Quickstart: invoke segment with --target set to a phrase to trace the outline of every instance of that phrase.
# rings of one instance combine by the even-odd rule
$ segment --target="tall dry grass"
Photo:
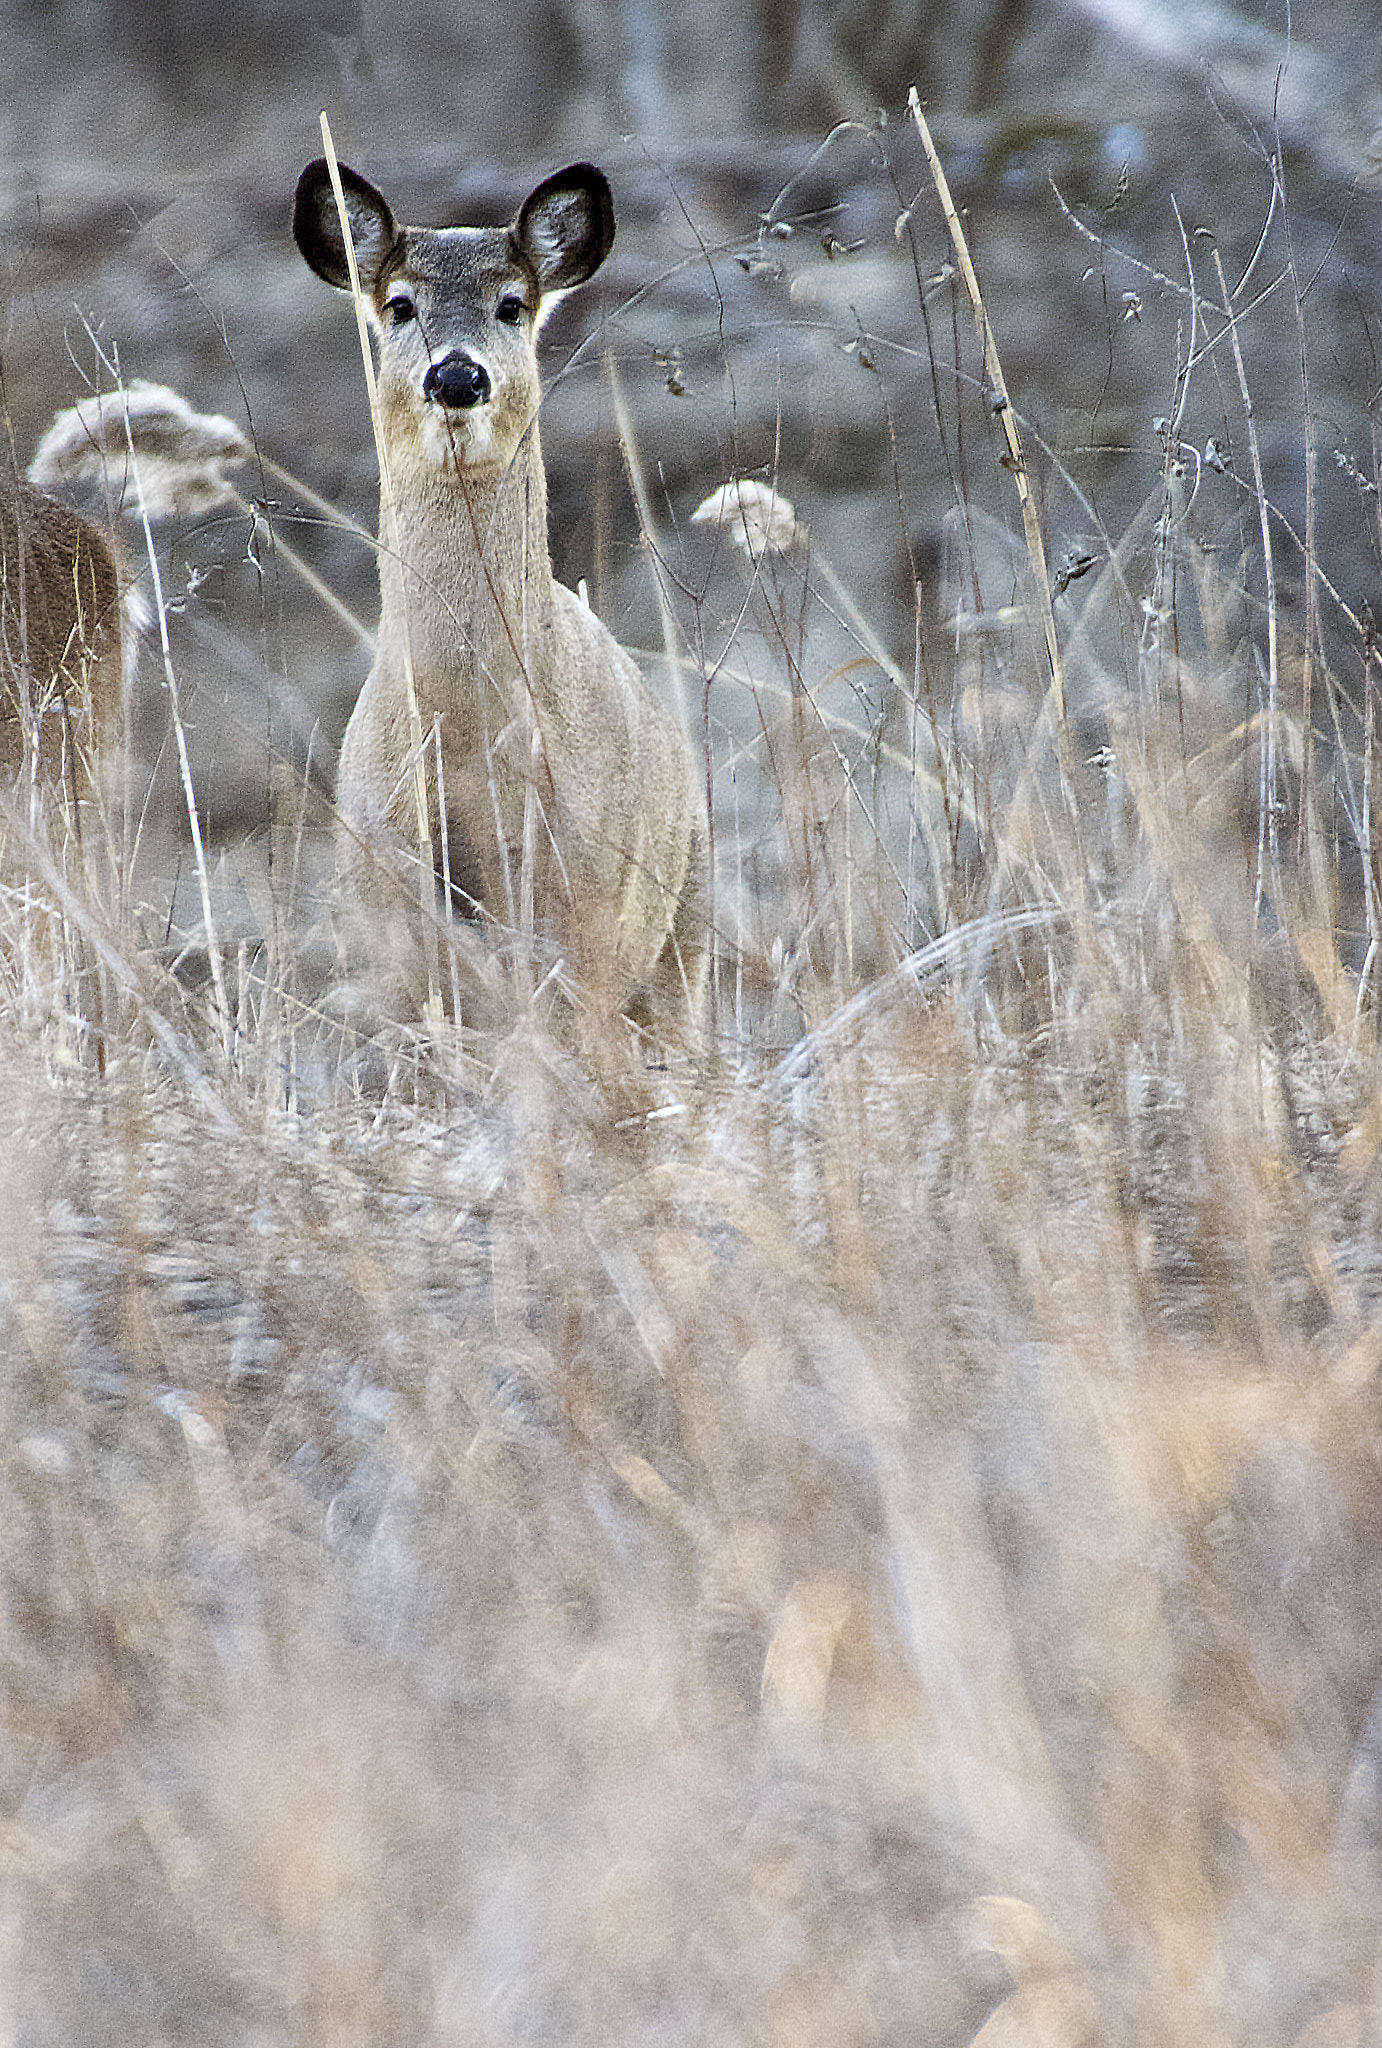
[[[434,1024],[353,1049],[295,948],[311,921],[310,816],[284,794],[255,942],[222,927],[213,850],[181,939],[131,882],[99,900],[34,852],[22,885],[82,941],[53,995],[15,945],[4,1021],[0,1651],[0,2039],[21,2043],[984,2043],[1364,2043],[1378,2038],[1382,1624],[1378,1520],[1382,1109],[1373,1017],[1372,713],[1335,682],[1324,629],[1351,632],[1309,547],[1316,639],[1292,642],[1266,594],[1281,529],[1248,446],[1219,456],[1259,555],[1225,547],[1172,410],[1145,516],[1048,565],[1014,495],[1014,464],[1052,497],[1059,476],[1007,391],[975,276],[953,380],[971,440],[945,535],[939,628],[921,593],[913,655],[883,647],[778,477],[706,479],[716,580],[688,584],[645,498],[672,660],[707,757],[716,820],[718,973],[709,1041],[651,1073],[621,1044],[592,1075],[545,997],[482,1040]],[[1233,338],[1221,292],[1190,264],[1195,323]],[[902,194],[897,262],[931,189]]]

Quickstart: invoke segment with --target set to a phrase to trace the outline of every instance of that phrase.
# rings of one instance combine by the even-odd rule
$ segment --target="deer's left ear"
[[[545,179],[526,199],[511,231],[515,243],[533,267],[543,293],[566,290],[587,280],[600,267],[612,247],[615,231],[612,196],[607,179],[595,166],[578,163]]]

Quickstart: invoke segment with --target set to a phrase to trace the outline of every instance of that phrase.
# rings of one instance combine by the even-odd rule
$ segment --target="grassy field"
[[[1145,514],[1046,561],[1044,512],[1071,480],[1011,402],[977,278],[918,276],[918,304],[955,343],[935,422],[953,485],[935,620],[919,567],[915,648],[889,651],[770,474],[720,500],[714,585],[689,586],[645,503],[672,673],[714,797],[717,967],[705,1028],[654,1064],[623,1038],[578,1061],[550,987],[494,1035],[404,1023],[361,1049],[332,1009],[320,802],[283,783],[242,927],[224,911],[216,849],[186,840],[183,926],[132,870],[133,829],[31,832],[21,791],[12,804],[0,1082],[0,1525],[0,2042],[18,2044],[754,2043],[756,2048],[1234,2043],[1357,2048],[1378,2038],[1382,1874],[1381,1083],[1377,1054],[1373,623],[1266,498],[1230,285],[1186,242],[1183,326]],[[1205,448],[1181,431],[1205,343],[1237,411]],[[876,522],[906,548],[903,490]],[[1305,391],[1301,466],[1318,461]]]

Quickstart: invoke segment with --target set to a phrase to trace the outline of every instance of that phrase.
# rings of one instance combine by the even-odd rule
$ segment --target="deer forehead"
[[[474,308],[488,317],[503,292],[517,290],[532,304],[538,295],[534,271],[506,229],[455,227],[443,229],[404,229],[397,254],[380,275],[375,298],[384,305],[392,290],[403,284],[426,296],[436,310]]]

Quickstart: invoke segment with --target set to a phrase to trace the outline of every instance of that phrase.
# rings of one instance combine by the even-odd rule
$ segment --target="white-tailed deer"
[[[546,483],[539,442],[537,332],[556,296],[594,275],[615,233],[609,185],[598,169],[578,164],[541,182],[506,227],[400,227],[382,195],[360,175],[340,167],[351,239],[376,346],[383,449],[379,567],[382,606],[376,657],[346,730],[338,775],[343,877],[374,927],[374,953],[400,978],[396,936],[418,891],[398,881],[423,855],[461,914],[553,945],[598,1008],[657,1016],[696,1005],[705,951],[703,822],[686,741],[627,655],[584,603],[554,579],[549,552]],[[318,159],[299,178],[292,226],[303,258],[332,287],[350,288],[347,254],[328,167]],[[419,741],[426,747],[430,846],[424,850],[415,784]],[[432,738],[440,732],[440,799]]]
[[[88,794],[101,742],[115,731],[121,711],[121,585],[112,550],[101,533],[78,514],[16,478],[0,473],[0,772],[11,786],[24,769],[31,768],[49,796]]]

